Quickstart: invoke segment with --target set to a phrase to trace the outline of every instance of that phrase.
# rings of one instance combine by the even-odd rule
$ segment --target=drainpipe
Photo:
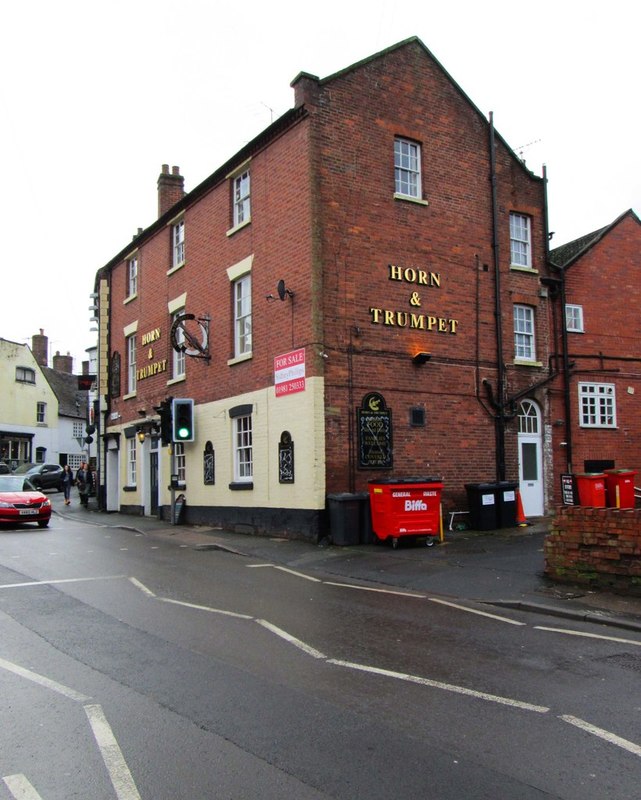
[[[495,317],[497,364],[497,408],[495,433],[496,451],[496,476],[498,481],[505,480],[506,471],[505,456],[505,367],[503,357],[501,298],[500,265],[500,254],[498,228],[498,212],[495,151],[495,138],[493,118],[493,112],[490,112],[489,118],[490,172],[492,211],[492,224],[493,246],[495,281]]]

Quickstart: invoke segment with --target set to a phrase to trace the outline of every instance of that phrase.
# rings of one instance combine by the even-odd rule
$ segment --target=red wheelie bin
[[[369,488],[372,528],[377,538],[382,541],[390,540],[395,549],[402,537],[426,537],[426,545],[431,546],[439,539],[441,530],[441,496],[443,485],[441,479],[430,477],[383,478],[369,481]]]

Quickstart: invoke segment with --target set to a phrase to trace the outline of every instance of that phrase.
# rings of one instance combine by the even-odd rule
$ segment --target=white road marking
[[[518,709],[544,714],[550,711],[549,707],[540,706],[509,698],[495,695],[437,681],[413,675],[335,659],[328,659],[327,663],[372,674],[379,675],[434,688],[512,707]]]
[[[609,743],[617,746],[637,756],[641,757],[641,746],[640,746],[613,733],[593,725],[579,718],[569,715],[562,715],[560,719],[576,727],[600,738]]]
[[[432,602],[440,604],[460,610],[470,613],[489,618],[498,621],[518,626],[526,626],[526,623],[514,620],[497,615],[482,611],[434,597],[427,598]]]
[[[252,616],[244,614],[210,607],[176,600],[170,598],[158,597],[157,599],[164,602],[181,606],[194,609],[236,618],[249,620],[253,620]]]
[[[85,582],[121,579],[127,576],[123,575],[114,575],[110,576],[103,576],[83,578],[56,579],[48,580],[24,582],[0,585],[0,589],[16,588],[43,585],[52,585],[70,583]]]
[[[342,588],[355,589],[365,591],[395,595],[420,599],[426,599],[426,595],[416,593],[387,589],[363,586],[363,585],[350,584],[338,582],[327,581],[323,581],[324,584]]]
[[[319,579],[291,569],[280,566],[274,566],[275,570],[276,569],[312,582],[323,582]]]
[[[581,637],[591,638],[637,646],[641,646],[641,641],[619,637],[608,636],[601,634],[596,634],[565,629],[542,626],[534,626],[534,629],[548,632],[552,632],[569,635]]]
[[[21,774],[16,774],[2,778],[13,797],[17,800],[42,800],[41,796],[35,789],[25,776]]]
[[[150,597],[155,598],[156,594],[145,586],[144,584],[134,577],[130,577],[129,580],[133,585],[145,594]]]
[[[4,659],[0,658],[0,668],[17,675],[75,701],[84,703],[91,699],[90,697],[80,693],[53,680]]]
[[[84,709],[86,713],[111,781],[119,800],[141,800],[141,798],[117,741],[100,705],[85,705]]]
[[[261,619],[256,619],[256,622],[265,628],[309,655],[317,659],[323,660],[327,658],[327,656],[321,652],[303,642],[280,628],[265,620]]]

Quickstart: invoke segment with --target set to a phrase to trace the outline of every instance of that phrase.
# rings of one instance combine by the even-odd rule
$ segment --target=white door
[[[518,416],[519,424],[518,442],[519,458],[519,485],[523,509],[525,517],[533,517],[542,516],[544,512],[543,474],[542,461],[542,428],[540,411],[536,403],[530,400],[524,400],[520,403]]]

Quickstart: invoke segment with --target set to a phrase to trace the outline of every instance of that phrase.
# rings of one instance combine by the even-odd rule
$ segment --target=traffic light
[[[165,446],[171,444],[173,431],[172,428],[172,404],[171,399],[166,399],[158,406],[153,408],[160,415],[160,421],[161,443]]]
[[[194,403],[193,399],[186,399],[174,398],[172,402],[172,415],[173,421],[172,425],[173,437],[174,442],[194,442]]]

